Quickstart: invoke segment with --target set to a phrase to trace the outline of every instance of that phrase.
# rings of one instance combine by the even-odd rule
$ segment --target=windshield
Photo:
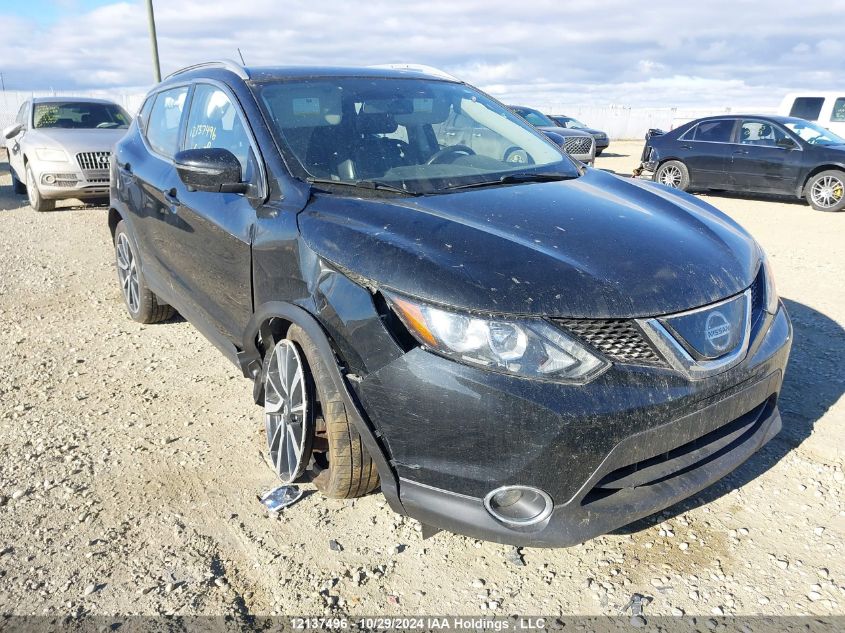
[[[556,117],[556,120],[560,123],[562,127],[570,129],[586,129],[586,125],[578,120],[571,117]]]
[[[33,128],[40,128],[105,129],[127,129],[130,122],[130,117],[124,110],[115,104],[76,102],[50,102],[34,104],[33,115]]]
[[[830,131],[812,122],[799,120],[785,122],[786,127],[805,141],[812,145],[836,145],[845,144],[845,139]]]
[[[511,107],[512,110],[533,125],[539,127],[558,127],[556,123],[549,117],[537,110],[531,108],[519,107]]]
[[[382,184],[385,190],[392,188],[411,193],[435,193],[474,183],[497,181],[508,173],[532,171],[553,172],[565,177],[576,177],[579,173],[575,164],[556,146],[501,105],[472,88],[462,84],[435,80],[395,78],[324,78],[312,80],[278,81],[259,84],[258,93],[294,175],[304,179],[359,184],[366,182]]]

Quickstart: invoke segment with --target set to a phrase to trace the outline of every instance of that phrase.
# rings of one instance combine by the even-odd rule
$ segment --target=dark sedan
[[[549,115],[549,118],[559,126],[563,128],[579,130],[591,134],[595,140],[596,148],[596,156],[600,156],[603,151],[609,147],[609,138],[606,132],[597,129],[591,128],[575,118],[563,115]]]
[[[845,139],[814,123],[794,117],[746,115],[742,116],[716,116],[695,120],[667,133],[652,130],[647,137],[640,166],[634,173],[651,172],[655,181],[680,190],[716,189],[752,193],[788,195],[806,199],[814,209],[824,211],[841,211],[845,206]]]

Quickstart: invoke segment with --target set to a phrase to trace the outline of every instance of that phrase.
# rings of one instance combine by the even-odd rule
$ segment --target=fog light
[[[538,523],[548,518],[553,510],[553,503],[548,494],[539,489],[523,486],[505,486],[489,492],[484,499],[484,506],[490,514],[503,523],[516,526],[525,526]]]
[[[52,174],[45,174],[42,179],[43,183],[46,184],[51,185],[55,183],[56,179],[56,177]]]

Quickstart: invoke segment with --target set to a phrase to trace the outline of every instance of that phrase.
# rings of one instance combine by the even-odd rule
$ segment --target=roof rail
[[[180,69],[171,73],[164,78],[167,79],[196,69],[212,67],[221,68],[228,70],[238,75],[241,79],[250,80],[250,75],[247,69],[242,65],[232,60],[226,59],[221,60],[211,61],[196,64]]]
[[[369,68],[379,68],[399,70],[405,70],[418,72],[454,81],[461,81],[460,79],[438,68],[429,65],[409,63],[391,63],[389,64],[370,65]]]

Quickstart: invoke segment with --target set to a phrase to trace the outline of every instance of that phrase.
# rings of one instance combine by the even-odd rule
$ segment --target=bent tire
[[[50,211],[55,210],[56,202],[53,200],[44,199],[39,191],[31,166],[27,164],[26,169],[26,192],[28,196],[28,200],[31,207],[37,212]]]
[[[660,165],[654,175],[654,181],[664,185],[684,191],[688,189],[690,182],[690,178],[688,168],[682,161],[670,160]]]
[[[333,498],[353,498],[365,495],[378,487],[379,483],[377,468],[367,451],[357,430],[347,415],[345,404],[333,381],[328,369],[316,346],[299,326],[291,325],[285,339],[296,344],[303,354],[310,380],[314,387],[315,433],[311,463],[307,474],[316,486],[325,496]]]
[[[141,323],[149,324],[159,322],[172,317],[175,311],[170,305],[160,301],[156,295],[148,288],[141,272],[137,256],[137,246],[127,230],[125,223],[120,220],[115,229],[114,240],[118,277],[126,308],[129,315],[132,319]]]
[[[805,189],[805,197],[812,208],[819,211],[836,212],[845,210],[845,172],[837,170],[827,170],[814,175],[808,182]]]

